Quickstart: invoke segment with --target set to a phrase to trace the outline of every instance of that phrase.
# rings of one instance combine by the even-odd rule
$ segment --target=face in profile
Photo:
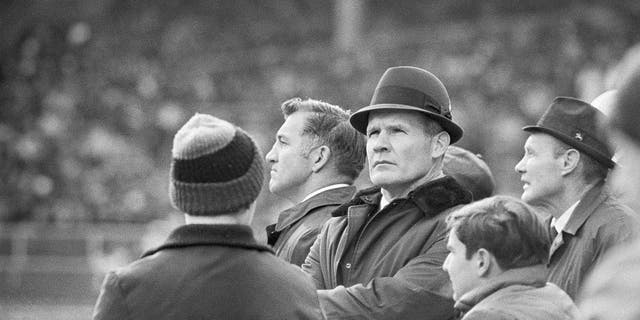
[[[303,135],[303,128],[308,113],[304,112],[295,112],[288,116],[285,121],[276,134],[276,140],[273,146],[266,156],[267,163],[271,166],[269,186],[269,190],[275,194],[286,197],[295,193],[297,189],[306,182],[312,172],[312,168],[313,162],[308,155],[309,148],[313,140],[307,135]]]
[[[541,133],[535,133],[530,135],[525,144],[524,149],[524,157],[516,164],[515,169],[521,176],[521,181],[523,184],[523,191],[521,199],[528,204],[535,204],[539,202],[550,198],[557,194],[560,190],[562,178],[562,158],[556,157],[555,153],[556,143],[555,138],[549,135]]]
[[[409,111],[392,111],[371,111],[367,127],[367,141],[366,148],[370,177],[373,184],[389,190],[405,190],[410,187],[429,172],[433,164],[431,149],[432,139],[426,132],[426,118],[417,112]]]
[[[478,272],[475,267],[477,265],[474,262],[473,256],[469,259],[466,258],[466,247],[458,238],[455,232],[455,227],[450,231],[447,243],[447,247],[449,253],[443,265],[443,269],[449,274],[453,289],[453,296],[454,300],[457,300],[466,293],[478,286],[479,279]]]

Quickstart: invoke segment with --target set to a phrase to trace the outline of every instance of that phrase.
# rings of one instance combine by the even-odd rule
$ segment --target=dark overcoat
[[[450,319],[453,315],[452,288],[447,274],[441,267],[448,254],[446,247],[447,228],[445,220],[449,213],[457,206],[470,202],[472,194],[450,177],[444,177],[419,186],[406,197],[393,200],[384,208],[378,211],[381,195],[379,188],[365,190],[356,195],[354,199],[333,212],[334,217],[326,223],[303,265],[303,269],[312,276],[318,291],[321,307],[328,319]]]
[[[158,248],[145,253],[141,259],[106,276],[92,317],[97,320],[156,319],[322,319],[315,289],[307,276],[297,268],[276,257],[269,247],[256,243],[249,225],[213,225],[193,224],[182,226],[173,231],[165,243]]]

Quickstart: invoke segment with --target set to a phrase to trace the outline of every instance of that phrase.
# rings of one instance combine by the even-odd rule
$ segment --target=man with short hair
[[[640,258],[640,239],[630,244],[618,247],[605,257],[600,265],[595,268],[586,281],[578,301],[583,319],[594,320],[631,320],[640,319]],[[612,174],[612,184],[619,190],[623,190],[631,201],[631,207],[640,209],[640,128],[638,124],[640,120],[640,61],[636,61],[636,70],[622,86],[618,92],[612,106],[610,121],[604,124],[606,130],[610,130],[613,142],[617,145],[620,155],[618,165]]]
[[[196,114],[176,133],[173,143],[170,177],[170,199],[173,206],[184,213],[186,225],[175,228],[163,245],[145,253],[140,260],[107,274],[94,310],[93,319],[322,319],[315,290],[305,274],[295,267],[274,256],[270,248],[257,243],[253,236],[250,224],[254,214],[256,200],[263,184],[264,162],[258,148],[251,137],[238,127],[210,115]]]
[[[489,197],[493,195],[495,188],[495,180],[489,167],[479,154],[475,154],[468,150],[454,145],[450,145],[445,154],[443,164],[443,173],[448,176],[452,177],[465,188],[469,190],[473,197],[473,201],[477,201]]]
[[[338,208],[323,228],[302,267],[311,275],[317,287],[322,310],[327,319],[449,319],[453,314],[453,302],[451,298],[451,286],[441,266],[446,256],[446,217],[452,208],[471,201],[471,194],[453,178],[442,174],[443,159],[448,146],[462,138],[462,129],[452,121],[449,97],[443,84],[434,75],[423,69],[412,67],[395,67],[387,70],[378,83],[370,105],[359,110],[351,116],[350,121],[354,128],[368,137],[366,147],[370,178],[375,187],[360,191],[352,200]]]
[[[266,156],[266,160],[271,166],[270,191],[289,200],[296,205],[279,214],[277,223],[267,227],[268,242],[279,257],[298,266],[302,265],[323,224],[331,217],[331,212],[339,206],[351,199],[355,192],[354,182],[364,167],[365,155],[365,138],[349,125],[349,113],[337,106],[319,100],[294,98],[284,102],[281,107],[285,121],[278,131],[274,145]]]
[[[568,320],[576,318],[577,309],[570,297],[555,285],[546,281],[546,264],[550,242],[545,226],[529,206],[517,199],[505,196],[496,196],[470,204],[455,212],[447,219],[450,230],[447,245],[449,253],[442,267],[448,273],[452,283],[455,309],[462,320],[510,319]]]
[[[524,146],[525,152],[521,161],[514,168],[520,174],[523,185],[522,200],[548,215],[547,221],[553,241],[550,250],[549,273],[548,280],[556,284],[575,299],[585,276],[610,248],[634,238],[638,231],[638,222],[633,211],[611,194],[605,184],[609,169],[614,167],[611,148],[604,131],[598,128],[598,122],[605,118],[603,114],[588,103],[574,98],[557,97],[542,116],[536,125],[523,127],[530,135]]]

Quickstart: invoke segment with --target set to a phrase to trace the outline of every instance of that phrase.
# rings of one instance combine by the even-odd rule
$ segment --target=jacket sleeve
[[[326,235],[328,226],[329,225],[325,224],[322,229],[322,230],[313,243],[305,260],[301,267],[304,272],[310,275],[316,288],[319,289],[324,289],[324,281],[320,264],[320,248]]]
[[[129,319],[128,312],[125,300],[118,283],[118,277],[115,272],[111,272],[106,275],[102,285],[101,291],[93,311],[93,320]]]
[[[296,245],[291,252],[290,261],[292,264],[300,266],[304,263],[309,253],[311,248],[315,242],[319,234],[319,227],[314,229],[310,229],[301,236]]]
[[[392,277],[383,277],[375,278],[366,284],[357,284],[349,287],[339,286],[333,289],[318,291],[320,303],[327,319],[439,319],[449,319],[453,317],[453,305],[451,285],[447,274],[443,271],[442,266],[448,252],[445,246],[445,239],[443,235],[428,249],[420,255],[411,260]]]

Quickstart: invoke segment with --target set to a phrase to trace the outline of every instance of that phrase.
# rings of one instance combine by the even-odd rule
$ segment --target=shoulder
[[[596,208],[591,216],[587,219],[586,223],[590,228],[595,229],[600,233],[604,232],[609,233],[617,233],[621,231],[633,231],[640,228],[640,220],[637,214],[629,207],[623,204],[615,196],[608,195],[602,203]]]

